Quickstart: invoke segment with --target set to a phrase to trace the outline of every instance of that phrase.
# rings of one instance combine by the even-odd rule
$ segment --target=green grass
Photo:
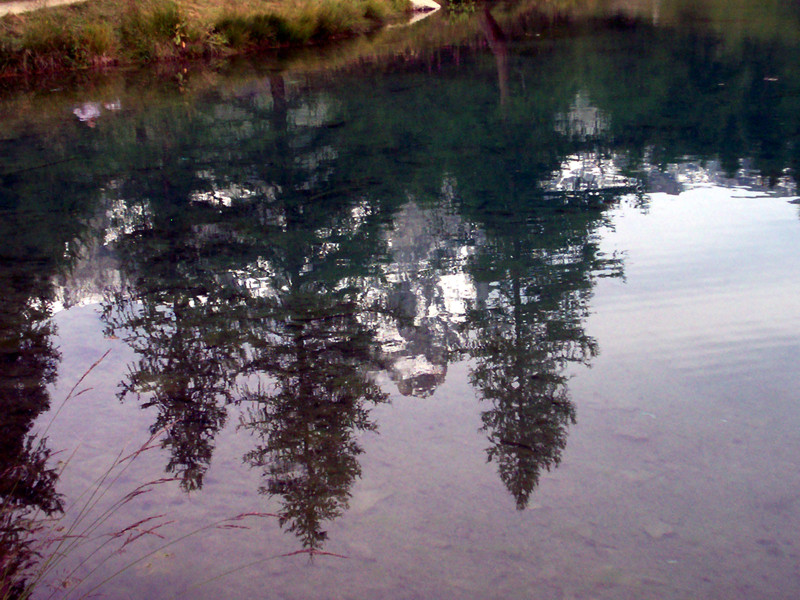
[[[357,35],[374,30],[408,11],[408,0],[229,0],[221,2],[205,0],[89,0],[84,3],[41,10],[0,19],[0,75],[51,72],[91,68],[112,64],[125,65],[149,62],[186,61],[201,57],[246,52],[258,48],[313,44]]]

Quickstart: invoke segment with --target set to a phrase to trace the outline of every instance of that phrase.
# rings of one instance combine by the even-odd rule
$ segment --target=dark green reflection
[[[378,357],[368,317],[373,311],[367,296],[367,286],[375,283],[376,262],[383,257],[382,227],[388,215],[387,203],[374,198],[372,188],[355,173],[340,168],[337,146],[305,145],[303,137],[319,138],[324,145],[326,127],[292,127],[288,114],[291,107],[282,78],[272,76],[269,81],[273,103],[272,125],[276,155],[271,162],[274,172],[262,167],[261,175],[274,183],[269,196],[248,200],[260,213],[261,252],[257,265],[243,265],[242,276],[264,294],[251,304],[248,333],[251,356],[244,374],[260,379],[257,388],[246,389],[244,399],[251,405],[242,427],[254,435],[258,445],[244,457],[250,465],[263,471],[263,486],[258,491],[281,499],[280,522],[310,550],[320,549],[327,535],[323,525],[346,510],[352,484],[360,476],[358,432],[375,428],[369,417],[369,407],[388,398],[368,374],[377,367]]]
[[[373,279],[383,243],[380,237],[387,210],[382,202],[368,199],[369,186],[337,168],[335,150],[326,148],[322,139],[327,129],[316,124],[299,127],[289,121],[289,111],[311,110],[305,98],[288,99],[281,76],[268,79],[270,106],[261,107],[262,97],[227,108],[240,116],[219,129],[190,120],[179,121],[180,128],[152,136],[154,145],[164,138],[175,139],[169,153],[160,153],[159,169],[143,169],[122,188],[130,213],[143,215],[138,222],[129,221],[117,245],[124,287],[109,295],[103,311],[110,333],[123,336],[139,355],[122,387],[121,398],[134,392],[145,407],[158,407],[158,417],[151,430],[164,429],[171,456],[167,469],[180,478],[186,490],[200,489],[211,459],[215,436],[225,423],[228,403],[241,401],[249,408],[249,417],[243,424],[259,442],[244,460],[264,472],[264,492],[281,501],[281,522],[311,549],[319,548],[325,536],[322,523],[338,516],[346,506],[352,484],[361,471],[356,457],[361,451],[354,437],[358,431],[372,428],[367,407],[387,398],[367,374],[378,363],[370,328],[361,322],[373,311],[365,302],[365,281]],[[197,162],[184,157],[196,151],[195,132],[206,133],[203,181],[197,179]],[[257,378],[266,387],[235,385],[237,378]],[[146,131],[154,127],[150,123],[137,126]],[[222,154],[231,161],[214,162]]]
[[[120,253],[126,257],[121,271],[130,279],[123,289],[110,292],[103,306],[103,316],[108,334],[122,337],[137,353],[137,360],[131,365],[118,395],[122,400],[132,395],[140,401],[143,408],[155,408],[157,416],[151,428],[151,433],[163,432],[162,444],[171,454],[166,470],[177,477],[185,491],[199,490],[211,461],[216,435],[227,421],[227,404],[235,400],[234,382],[244,363],[242,335],[237,326],[246,300],[229,288],[219,286],[212,273],[205,271],[201,261],[174,262],[167,257],[170,253],[188,250],[193,241],[173,237],[174,231],[162,232],[163,240],[132,239],[120,247]],[[164,239],[172,242],[162,246]]]

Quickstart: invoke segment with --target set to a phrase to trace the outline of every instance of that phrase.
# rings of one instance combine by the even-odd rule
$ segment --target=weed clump
[[[219,19],[215,25],[215,30],[222,35],[228,44],[233,48],[241,49],[251,45],[283,45],[297,41],[298,36],[296,32],[283,17],[275,14],[257,14],[250,17],[231,15],[225,15]]]
[[[138,62],[146,62],[156,59],[164,59],[175,55],[182,42],[181,31],[184,26],[178,5],[174,2],[169,0],[146,5],[130,1],[122,16],[119,32],[119,37],[126,54]]]

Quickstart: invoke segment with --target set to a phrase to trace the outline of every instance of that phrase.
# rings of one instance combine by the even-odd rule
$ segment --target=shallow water
[[[488,18],[460,45],[348,69],[299,73],[250,67],[184,75],[158,87],[116,82],[49,90],[5,101],[8,107],[40,106],[4,122],[0,168],[2,224],[2,444],[5,548],[28,548],[12,527],[38,506],[69,524],[85,505],[94,480],[154,436],[149,448],[113,472],[114,480],[93,510],[98,513],[147,481],[151,490],[123,502],[91,533],[77,525],[79,543],[37,588],[37,596],[132,598],[796,598],[800,587],[798,563],[800,413],[795,362],[800,346],[799,216],[796,187],[800,90],[797,45],[784,35],[721,37],[714,21],[690,29],[675,24],[665,3],[659,16],[566,19],[534,14],[509,22]],[[48,437],[43,446],[25,447],[34,433]],[[70,388],[102,357],[69,398]]]

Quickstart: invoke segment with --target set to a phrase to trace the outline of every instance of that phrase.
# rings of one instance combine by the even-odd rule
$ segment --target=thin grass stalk
[[[40,447],[56,418],[61,412],[68,401],[79,396],[92,388],[87,388],[76,393],[77,389],[91,372],[107,357],[111,350],[109,349],[87,369],[73,386],[50,419],[42,432],[37,435]],[[55,552],[51,553],[45,558],[44,563],[39,565],[33,574],[33,582],[27,585],[21,594],[20,599],[28,598],[37,584],[41,581],[53,561],[58,561],[60,547],[57,547]],[[2,574],[2,586],[8,586],[8,591],[4,593],[3,600],[7,600],[13,589],[13,574],[9,572],[10,564]],[[11,498],[18,482],[12,486],[11,492],[4,500],[3,505],[0,509],[0,514],[6,514],[10,512],[9,498]],[[37,507],[27,520],[32,523],[38,523],[42,521],[42,509]],[[77,451],[77,448],[64,464],[59,473],[59,477]]]
[[[99,498],[97,497],[98,491],[102,487],[110,472],[113,467],[113,463],[111,469],[107,470],[101,477],[99,481],[88,488],[91,492],[87,501],[81,505],[81,509],[71,522],[65,533],[60,535],[55,549],[47,558],[39,571],[42,577],[37,581],[40,581],[48,573],[64,558],[85,542],[84,533],[75,534],[79,525],[82,521],[85,515],[89,514],[94,507],[105,492]],[[87,491],[80,495],[76,501],[80,500]]]
[[[92,388],[87,388],[75,394],[75,391],[91,372],[111,353],[111,349],[109,349],[87,369],[73,386],[45,427],[44,431],[40,434],[40,438],[45,438],[51,426],[69,400],[82,394],[90,390]]]
[[[151,444],[163,430],[159,430],[149,438],[136,452],[123,458],[124,449],[120,451],[111,466],[90,489],[93,489],[91,496],[84,504],[80,512],[75,518],[72,526],[75,526],[94,508],[125,472],[132,461],[136,457],[144,450],[151,448]],[[85,532],[90,534],[101,525],[117,510],[127,502],[129,495],[153,483],[147,482],[114,503],[86,527]],[[127,461],[126,465],[106,485],[106,480],[116,467]],[[78,500],[84,495],[78,496]],[[98,493],[102,488],[102,492]]]
[[[111,551],[69,590],[65,591],[61,586],[53,588],[48,598],[61,594],[64,600],[77,597],[81,599],[90,597],[109,582],[150,557],[191,537],[215,528],[248,528],[234,524],[250,517],[263,517],[280,518],[277,514],[252,512],[222,519],[196,528],[147,552],[111,573],[85,592],[80,591],[82,586],[114,556],[142,537],[152,535],[164,538],[158,531],[174,521],[159,521],[167,515],[157,515],[143,519],[116,532],[96,535],[97,530],[124,506],[139,496],[152,490],[154,486],[176,480],[176,478],[164,478],[144,483],[114,501],[96,517],[92,518],[92,513],[138,457],[147,450],[159,447],[155,442],[170,425],[166,425],[154,433],[132,453],[125,454],[123,449],[118,453],[108,469],[89,486],[71,505],[81,502],[79,511],[66,528],[45,526],[41,508],[37,508],[29,518],[32,535],[38,530],[49,529],[50,535],[41,542],[41,550],[35,553],[45,556],[32,572],[24,571],[25,588],[14,600],[27,600],[61,563],[83,546],[106,538],[65,575],[58,578],[58,582],[67,582],[77,574],[101,551],[109,550],[109,545],[120,539],[122,545],[115,551]],[[311,549],[270,557],[227,570],[189,589],[195,588],[266,560],[299,554],[343,556]],[[45,434],[68,400],[76,398],[91,388],[76,391],[91,371],[107,357],[110,350],[90,366],[71,389],[44,430]],[[0,581],[1,600],[9,600],[13,591],[14,575],[5,568]],[[63,473],[77,452],[77,447],[59,470],[59,475]],[[7,497],[3,505],[4,513],[9,507]]]
[[[82,524],[137,457],[150,448],[157,447],[154,442],[163,432],[163,428],[149,436],[148,440],[133,452],[125,455],[123,449],[119,452],[109,468],[74,501],[73,505],[81,504],[81,509],[66,528],[50,527],[50,537],[41,542],[41,549],[33,552],[45,556],[26,580],[25,588],[17,598],[26,599],[61,562],[83,545],[108,536],[108,541],[98,546],[64,577],[65,581],[70,579],[92,558],[99,552],[107,548],[109,542],[119,538],[120,532],[98,536],[93,535],[107,520],[129,501],[151,489],[153,485],[173,480],[166,478],[142,484],[115,502],[86,525]],[[76,391],[92,370],[97,367],[108,354],[109,350],[89,367],[70,390],[40,436],[41,440],[69,400],[76,398],[92,388]],[[3,572],[0,582],[9,591],[3,592],[3,600],[7,600],[13,589],[13,574],[8,571],[9,566]],[[123,540],[123,547],[138,538],[168,524],[168,522],[139,533],[133,539]],[[33,523],[43,523],[41,509],[37,508],[27,520]],[[60,469],[59,475],[63,473],[77,452],[77,447]],[[92,573],[101,567],[114,553],[110,554],[96,566]],[[3,512],[8,512],[10,508],[7,497],[2,505]],[[88,493],[88,499],[82,500]],[[134,526],[128,526],[123,532]],[[56,530],[59,535],[52,535]],[[49,597],[55,594],[55,589]]]
[[[243,513],[234,517],[225,518],[190,531],[146,553],[134,561],[129,563],[112,573],[89,590],[80,597],[81,600],[88,597],[107,583],[143,561],[185,540],[198,534],[218,527],[227,523],[245,518],[251,516],[279,518],[279,515],[271,513]],[[68,595],[65,600],[69,599]]]
[[[77,573],[96,555],[107,548],[107,546],[126,532],[132,530],[143,522],[163,517],[166,515],[157,515],[131,525],[118,532],[106,534],[90,539],[85,539],[84,544],[105,537],[109,537],[106,541],[97,547],[85,557],[66,575],[65,579],[69,579]],[[96,525],[95,529],[104,523],[119,509],[134,498],[131,494],[127,494],[122,501],[116,502],[114,506],[106,510],[104,518]],[[154,531],[175,521],[166,521],[159,524],[155,527],[140,533],[132,539],[124,540],[119,550],[124,549],[128,544],[145,535],[150,534],[161,536]],[[88,579],[108,562],[115,553],[110,552],[85,575],[83,579]],[[141,487],[177,480],[173,478],[165,478],[144,484]]]
[[[65,538],[74,540],[71,545],[67,547],[61,555],[66,556],[73,552],[75,548],[92,542],[102,537],[109,536],[108,542],[115,538],[115,534],[106,534],[96,537],[89,537],[123,506],[142,493],[149,486],[174,480],[174,478],[164,478],[142,484],[116,501],[81,530],[79,535],[72,535],[82,521],[96,506],[114,485],[138,456],[143,452],[154,447],[153,443],[161,434],[165,428],[161,428],[150,436],[137,450],[130,454],[124,456],[124,449],[120,451],[109,469],[105,471],[98,481],[90,487],[92,491],[89,499],[83,505],[80,512],[73,521]],[[107,542],[100,545],[85,557],[66,575],[65,579],[71,578],[92,558],[107,547]],[[108,483],[107,481],[111,473],[122,464],[125,464]],[[90,574],[99,568],[111,558],[110,553]]]

